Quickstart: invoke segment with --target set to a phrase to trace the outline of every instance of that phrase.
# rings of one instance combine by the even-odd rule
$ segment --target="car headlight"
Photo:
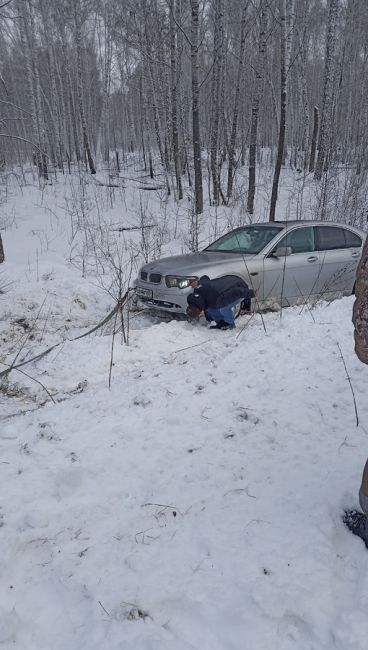
[[[176,287],[180,289],[188,288],[191,284],[193,281],[198,279],[198,277],[194,276],[190,277],[170,276],[166,276],[165,278],[166,286],[170,288],[174,288]]]

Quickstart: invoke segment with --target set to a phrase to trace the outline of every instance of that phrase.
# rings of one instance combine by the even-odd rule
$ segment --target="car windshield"
[[[248,226],[243,228],[230,232],[211,244],[206,248],[206,252],[218,252],[250,254],[256,254],[260,252],[277,234],[281,232],[280,228],[276,226]]]

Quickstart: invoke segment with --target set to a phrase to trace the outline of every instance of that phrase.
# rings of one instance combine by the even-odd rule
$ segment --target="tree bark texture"
[[[195,212],[197,215],[203,213],[203,195],[202,174],[201,151],[200,124],[199,91],[199,58],[198,54],[199,48],[199,0],[191,0],[191,58],[192,80],[192,127],[193,147],[194,169],[195,197]]]
[[[286,0],[280,0],[280,23],[281,27],[280,46],[280,85],[281,89],[280,106],[280,118],[277,155],[273,180],[270,208],[269,221],[275,221],[276,201],[277,203],[279,181],[284,151],[286,124],[287,87],[286,54]]]
[[[260,24],[258,53],[255,72],[255,87],[252,104],[251,122],[249,146],[249,174],[248,187],[247,210],[249,214],[253,214],[254,208],[254,203],[256,180],[256,160],[259,105],[261,100],[263,88],[264,72],[266,44],[267,16],[267,9],[265,0],[261,0],[260,9]]]
[[[183,193],[181,175],[181,165],[179,149],[178,118],[178,82],[177,57],[177,45],[175,24],[174,20],[175,16],[175,0],[170,0],[170,45],[171,67],[171,113],[172,135],[173,154],[175,171],[176,183],[179,201],[183,198]]]
[[[235,151],[239,114],[239,108],[241,87],[244,64],[244,59],[246,40],[246,12],[249,4],[248,0],[243,0],[240,35],[239,60],[238,65],[235,91],[233,117],[230,137],[229,148],[228,174],[227,183],[227,200],[231,198],[233,190],[233,184],[235,168]]]
[[[92,155],[88,133],[87,123],[85,115],[84,102],[83,74],[82,51],[82,25],[79,1],[75,3],[75,19],[76,41],[77,65],[77,89],[79,110],[82,133],[84,147],[88,163],[89,169],[91,174],[96,174],[96,169]]]
[[[314,177],[318,180],[322,179],[322,174],[328,162],[329,153],[329,143],[331,136],[333,106],[334,100],[335,53],[336,47],[337,17],[339,0],[329,0],[329,7],[328,28],[326,46],[322,108],[321,121],[319,136],[318,151],[317,160]]]
[[[368,239],[367,237],[359,265],[357,270],[355,290],[356,298],[353,309],[353,315],[355,346],[355,351],[358,357],[363,363],[368,364]]]
[[[317,105],[314,108],[314,117],[313,130],[311,142],[311,146],[309,166],[309,172],[313,172],[315,168],[315,163],[317,143],[317,139],[319,127],[319,111]]]
[[[214,48],[213,49],[214,53],[212,82],[211,103],[212,112],[211,121],[210,152],[210,165],[213,187],[213,200],[215,205],[219,205],[220,178],[219,173],[218,153],[219,145],[219,127],[221,107],[222,73],[223,75],[223,53],[224,41],[223,18],[223,0],[215,0]]]

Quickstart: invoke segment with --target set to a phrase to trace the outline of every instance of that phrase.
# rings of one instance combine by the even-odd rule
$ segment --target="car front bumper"
[[[171,313],[182,314],[186,312],[187,304],[187,296],[192,290],[190,287],[186,289],[178,289],[176,288],[168,289],[163,280],[159,285],[144,281],[138,278],[134,283],[135,293],[138,304],[145,308],[151,309],[162,310]]]

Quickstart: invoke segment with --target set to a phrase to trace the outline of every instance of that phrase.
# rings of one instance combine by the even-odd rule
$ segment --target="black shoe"
[[[346,511],[343,517],[343,521],[345,524],[353,534],[359,536],[364,542],[368,550],[368,519],[366,515],[356,510],[351,511]]]
[[[216,323],[216,325],[210,326],[210,329],[216,329],[225,330],[232,329],[236,326],[225,322],[226,321],[221,320]]]

